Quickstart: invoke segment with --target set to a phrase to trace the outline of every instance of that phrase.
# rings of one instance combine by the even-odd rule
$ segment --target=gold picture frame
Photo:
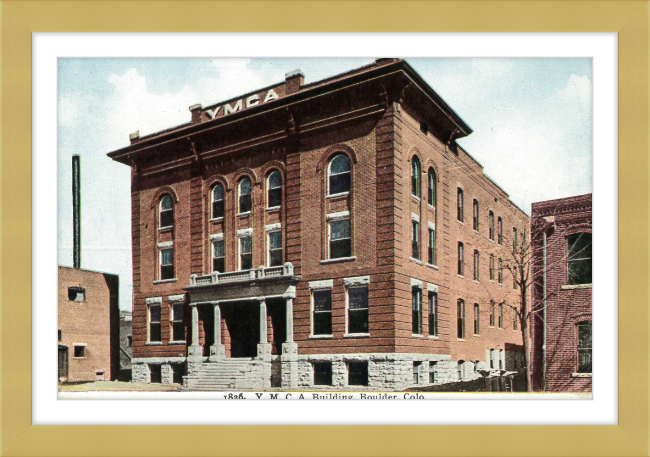
[[[0,174],[1,215],[0,404],[0,454],[4,456],[69,455],[425,455],[649,455],[648,252],[648,220],[649,128],[650,14],[649,1],[367,1],[313,2],[283,1],[166,1],[4,1],[0,1],[1,89]],[[273,31],[438,32],[465,31],[486,32],[618,32],[619,57],[619,275],[619,332],[618,425],[580,426],[121,426],[32,426],[31,288],[32,254],[31,107],[32,31],[99,32]]]

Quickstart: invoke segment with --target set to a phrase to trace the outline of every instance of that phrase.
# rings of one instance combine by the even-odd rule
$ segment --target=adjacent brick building
[[[531,320],[532,362],[532,378],[534,390],[552,392],[592,392],[591,337],[592,307],[592,194],[578,196],[532,204],[532,215],[533,253],[532,272],[534,280],[533,295],[533,308],[537,313]],[[546,327],[544,323],[544,304],[546,309]],[[546,349],[544,352],[544,337],[546,341]]]
[[[118,299],[119,279],[117,275],[88,270],[58,266],[58,338],[59,380],[68,382],[106,380],[116,379],[119,372],[119,334]]]
[[[507,259],[513,231],[529,225],[529,218],[510,201],[507,194],[484,174],[481,166],[455,142],[473,131],[403,59],[377,59],[373,64],[308,85],[300,71],[288,73],[282,82],[209,107],[193,104],[189,123],[144,137],[134,132],[130,145],[107,155],[132,168],[132,220],[134,297],[133,320],[133,380],[148,382],[181,382],[193,389],[260,388],[271,386],[400,389],[413,385],[477,378],[479,371],[520,369],[522,337],[509,305],[517,306],[507,269],[497,269]]]

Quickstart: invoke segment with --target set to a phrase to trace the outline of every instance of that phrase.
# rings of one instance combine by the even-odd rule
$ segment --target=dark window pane
[[[271,232],[269,235],[270,249],[274,250],[277,249],[281,249],[282,247],[282,233],[280,232]]]
[[[213,202],[219,201],[223,200],[224,193],[223,190],[223,186],[219,184],[218,184],[214,186],[213,191]]]
[[[249,178],[243,178],[240,182],[239,188],[240,196],[245,195],[250,195],[252,186]]]
[[[84,357],[85,355],[85,346],[74,346],[74,357]]]
[[[150,341],[153,342],[160,342],[161,340],[161,324],[159,323],[151,323],[150,326]]]
[[[368,333],[368,309],[351,310],[349,312],[348,333]]]
[[[165,211],[161,211],[160,216],[160,227],[169,227],[173,225],[173,210],[167,210]]]
[[[429,293],[429,335],[436,336],[437,334],[437,295],[434,293]]]
[[[351,288],[348,290],[349,298],[349,309],[360,309],[368,307],[368,291],[367,287],[360,287],[356,288]]]
[[[172,265],[163,265],[161,268],[161,280],[172,279],[174,278],[174,266]]]
[[[240,239],[241,253],[244,254],[248,254],[252,253],[252,238],[247,236],[248,237],[241,237]]]
[[[277,171],[273,171],[269,176],[269,188],[272,189],[281,187],[282,183],[282,179],[281,174]]]
[[[173,208],[172,198],[169,195],[165,195],[161,200],[161,211],[170,210]]]
[[[351,257],[351,239],[344,239],[342,240],[330,241],[330,258],[334,258]]]
[[[313,293],[314,305],[314,309],[316,312],[323,311],[331,311],[331,290],[326,290],[320,291],[316,291]]]
[[[213,271],[215,272],[224,273],[225,271],[225,259],[226,258],[222,257],[221,258],[217,258],[213,259]]]
[[[252,254],[242,254],[241,257],[241,270],[248,270],[253,268],[252,265]]]
[[[348,362],[349,375],[348,384],[351,385],[355,385],[368,386],[368,362]]]
[[[412,290],[412,334],[421,334],[421,289],[414,287]]]
[[[225,244],[223,240],[218,240],[213,242],[213,257],[216,258],[225,257]]]
[[[150,365],[150,382],[153,383],[160,383],[162,382],[161,369],[161,365]]]
[[[282,195],[282,188],[280,187],[281,188],[270,189],[268,193],[268,206],[269,208],[282,206],[281,205]]]
[[[279,266],[282,265],[282,249],[277,249],[279,250],[274,250],[270,251],[270,265],[271,267],[275,266]]]
[[[160,322],[161,320],[161,309],[159,305],[153,306],[154,305],[150,306],[150,322]]]
[[[239,199],[239,213],[243,213],[250,212],[251,210],[252,205],[251,194],[246,194],[248,195],[241,195]]]
[[[581,233],[572,235],[568,237],[568,258],[567,262],[568,270],[568,278],[569,284],[590,284],[592,280],[592,237],[591,233]]]
[[[349,171],[348,173],[344,173],[336,175],[331,175],[329,179],[329,194],[331,195],[340,193],[345,192],[349,192],[351,187],[350,182],[351,180]]]
[[[332,161],[330,167],[330,174],[337,174],[351,171],[350,168],[349,160],[346,155],[340,154],[335,157]]]
[[[178,384],[182,384],[183,382],[183,377],[185,373],[185,364],[174,364],[172,365],[173,373],[173,383]]]
[[[184,341],[185,339],[184,323],[182,321],[180,322],[173,322],[172,326],[173,328],[173,341]]]
[[[339,221],[334,221],[330,223],[330,240],[337,240],[341,239],[350,238],[350,220],[341,220]]]
[[[314,370],[314,385],[332,385],[332,366],[331,362],[316,362],[313,364]]]
[[[173,320],[176,321],[182,321],[184,317],[184,305],[182,304],[174,304],[172,309],[173,311]]]
[[[429,169],[428,176],[428,204],[435,207],[435,189],[436,185],[435,178],[435,173],[433,169]]]
[[[412,162],[412,195],[419,197],[420,195],[419,183],[420,179],[420,165],[418,159],[415,157],[413,157]]]
[[[222,199],[221,201],[217,201],[213,202],[212,207],[212,218],[222,218],[224,215],[224,202]]]
[[[331,312],[314,312],[314,335],[332,335]]]
[[[415,260],[420,258],[419,239],[419,223],[416,221],[412,221],[412,256]]]

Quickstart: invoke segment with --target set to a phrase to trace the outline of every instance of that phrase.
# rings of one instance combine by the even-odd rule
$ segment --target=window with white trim
[[[420,254],[419,231],[419,222],[413,219],[412,222],[412,258],[420,260]]]
[[[348,327],[347,331],[349,334],[368,333],[368,286],[364,285],[365,286],[351,286],[347,288],[348,306]]]
[[[429,226],[428,233],[428,263],[431,265],[436,265],[436,230]]]
[[[239,198],[239,205],[238,212],[239,214],[246,213],[250,212],[252,208],[252,185],[251,180],[247,177],[243,177],[240,181],[238,186]]]
[[[480,308],[478,303],[474,303],[474,334],[479,336],[480,332]]]
[[[490,209],[488,219],[489,217],[489,239],[493,241],[494,241],[495,237],[495,225],[494,214]]]
[[[273,208],[280,207],[282,202],[282,177],[279,171],[275,170],[269,174],[267,181],[268,190],[267,203],[267,208]]]
[[[160,201],[159,208],[159,228],[168,228],[173,226],[173,201],[170,195],[163,195]]]
[[[331,289],[327,289],[317,289],[312,291],[313,323],[313,335],[332,335],[332,322]]]
[[[458,298],[457,305],[457,338],[461,339],[465,339],[465,305],[464,300]]]
[[[185,341],[184,311],[184,303],[174,303],[171,307],[171,329],[172,341],[178,342]]]
[[[421,288],[417,286],[413,286],[412,289],[412,334],[418,335],[421,334],[421,311],[422,293]]]
[[[474,250],[474,267],[473,278],[475,281],[479,281],[479,266],[480,268],[479,261],[480,263],[479,256],[479,252],[478,250]]]
[[[576,324],[577,342],[577,364],[576,373],[592,373],[592,321],[583,321]]]
[[[461,276],[465,275],[464,274],[464,245],[461,241],[458,244],[458,263],[457,274]]]
[[[431,166],[428,171],[428,204],[433,207],[436,207],[437,187],[437,183],[435,171]]]
[[[332,259],[350,257],[351,255],[351,239],[350,220],[348,215],[346,218],[334,219],[328,222],[329,254],[329,258]]]
[[[459,222],[463,222],[464,216],[464,208],[463,195],[463,191],[461,188],[457,188],[457,219]]]
[[[350,162],[347,156],[343,154],[338,154],[330,162],[328,168],[328,195],[334,195],[349,192],[351,188],[351,171]]]
[[[219,219],[224,217],[225,204],[224,203],[224,187],[218,183],[213,186],[211,194],[212,194],[212,212],[211,219]]]
[[[475,231],[479,231],[479,204],[478,200],[474,199],[473,202],[473,228]]]
[[[591,284],[592,280],[592,233],[577,233],[567,237],[568,249],[567,267],[568,273],[568,284],[572,285],[587,284]]]
[[[212,257],[213,261],[212,270],[213,272],[224,273],[225,271],[225,242],[222,237],[222,239],[217,239],[212,242]]]
[[[419,198],[420,196],[420,163],[419,159],[415,156],[413,156],[411,162],[411,173],[412,195]]]
[[[429,336],[438,336],[438,318],[437,320],[438,313],[437,292],[430,291],[428,295],[429,307]]]
[[[160,280],[166,280],[174,278],[174,251],[173,247],[166,247],[162,248],[159,248],[159,276]]]
[[[268,232],[268,244],[269,248],[268,259],[268,265],[271,267],[278,266],[282,265],[282,232],[278,230],[276,231]]]
[[[148,311],[149,314],[148,319],[149,323],[148,342],[161,342],[161,304],[150,304]]]
[[[239,250],[240,254],[239,265],[239,270],[248,270],[253,268],[252,259],[252,236],[248,235],[239,237]]]

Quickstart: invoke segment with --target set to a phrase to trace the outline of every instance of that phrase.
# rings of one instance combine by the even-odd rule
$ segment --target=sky
[[[81,268],[120,274],[120,309],[132,309],[130,168],[109,159],[105,153],[129,145],[128,135],[139,130],[141,136],[190,121],[189,106],[199,103],[205,106],[284,80],[285,73],[300,68],[308,83],[373,62],[374,58],[310,59],[226,59],[188,58],[124,59],[58,58],[58,265],[72,266],[72,210],[71,155],[81,154],[81,235],[82,245]],[[530,203],[592,192],[592,60],[563,58],[415,58],[406,60],[475,132],[457,142],[484,166],[484,172],[509,194],[512,201],[530,215]]]

